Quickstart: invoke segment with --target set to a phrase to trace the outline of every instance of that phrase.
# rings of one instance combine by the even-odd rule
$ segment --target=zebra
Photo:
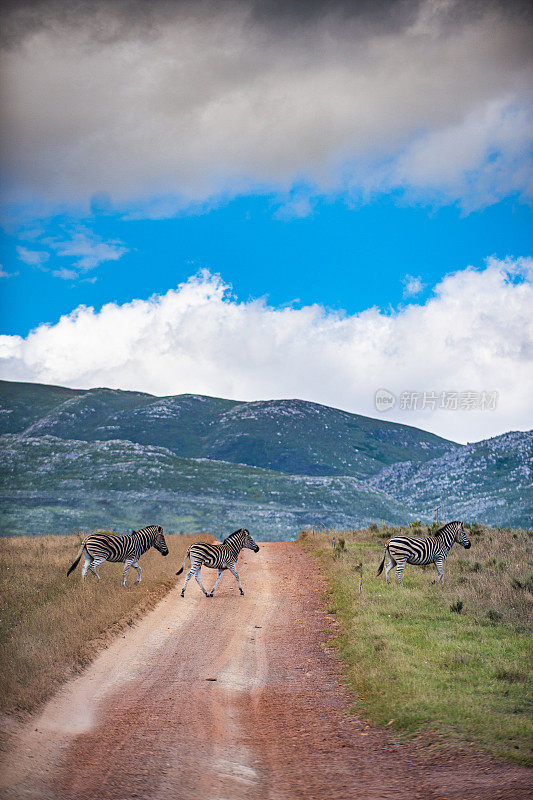
[[[245,595],[236,568],[236,564],[240,551],[244,548],[252,549],[256,553],[260,550],[247,529],[241,528],[227,536],[221,544],[196,543],[190,546],[187,551],[180,569],[176,574],[180,575],[183,571],[186,559],[190,558],[191,568],[188,573],[181,594],[184,598],[185,590],[190,579],[194,575],[199,585],[206,597],[212,597],[221,579],[224,570],[229,569],[237,581],[241,595]],[[200,574],[202,566],[218,570],[217,580],[209,594],[202,585]]]
[[[403,586],[402,573],[406,563],[421,565],[435,563],[438,575],[436,582],[443,582],[443,570],[444,562],[454,542],[460,543],[466,550],[472,546],[464,530],[462,521],[453,521],[445,525],[436,532],[434,536],[425,539],[397,536],[390,539],[385,548],[385,552],[377,573],[379,576],[384,568],[386,556],[389,555],[389,560],[385,567],[386,583],[390,583],[389,572],[395,565],[399,584]]]
[[[82,568],[82,576],[84,582],[89,568],[99,582],[100,577],[95,569],[104,561],[117,562],[124,562],[122,586],[125,586],[127,574],[132,565],[137,571],[139,576],[134,585],[141,583],[141,568],[138,563],[138,558],[153,546],[165,557],[169,553],[163,533],[163,528],[158,525],[150,525],[137,531],[133,531],[131,535],[120,535],[101,533],[91,534],[84,539],[76,559],[67,572],[67,577],[77,567],[83,553],[85,562]]]

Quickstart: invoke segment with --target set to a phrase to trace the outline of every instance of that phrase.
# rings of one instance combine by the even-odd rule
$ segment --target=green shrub
[[[460,570],[464,572],[471,572],[473,573],[480,572],[483,568],[481,563],[477,561],[475,562],[471,562],[467,560],[463,559],[457,559],[457,565]]]
[[[497,571],[506,571],[508,565],[506,561],[502,560],[499,560],[495,558],[491,558],[485,563],[486,567],[492,568]]]
[[[523,590],[533,593],[533,573],[526,578],[527,579],[520,580],[517,578],[511,578],[511,585],[514,589]]]
[[[472,535],[477,536],[478,536],[482,535],[484,530],[482,525],[479,523],[472,523],[470,527],[470,531]]]

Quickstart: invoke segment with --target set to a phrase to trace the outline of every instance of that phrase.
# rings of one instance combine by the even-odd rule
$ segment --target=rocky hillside
[[[441,519],[459,518],[491,524],[530,527],[532,433],[515,432],[464,447],[408,426],[389,423],[298,400],[245,403],[192,395],[158,398],[146,394],[103,389],[80,391],[41,385],[0,382],[0,531],[5,535],[34,534],[106,528],[122,531],[156,520],[172,531],[209,531],[222,534],[244,524],[261,539],[288,539],[310,524],[342,528],[365,526],[371,522],[395,524],[415,519],[430,520],[437,504]]]
[[[369,476],[377,473],[384,466],[406,460],[421,463],[444,454],[458,445],[416,428],[374,419],[299,400],[266,401],[245,403],[195,395],[181,395],[161,398],[141,393],[99,389],[84,392],[34,384],[0,382],[0,433],[22,433],[28,436],[52,435],[60,438],[86,441],[125,440],[145,445],[162,446],[182,457],[217,459],[296,474]]]
[[[241,526],[248,527],[260,540],[283,540],[293,538],[301,528],[312,524],[347,528],[381,519],[397,523],[414,518],[407,508],[385,494],[352,477],[293,475],[225,462],[179,458],[168,449],[121,441],[87,443],[48,436],[34,437],[7,434],[0,438],[0,471],[5,488],[0,493],[0,524],[3,535],[58,533],[106,527],[118,532],[156,521],[172,532],[207,531],[222,535]]]
[[[409,461],[389,466],[367,482],[373,488],[382,490],[399,502],[414,507],[429,509],[440,505],[440,516],[448,520],[451,516],[503,526],[531,527],[533,519],[533,436],[531,432],[512,432],[452,450],[440,458],[419,465]]]

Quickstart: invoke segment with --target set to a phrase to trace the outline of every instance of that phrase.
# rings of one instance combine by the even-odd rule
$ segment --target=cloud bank
[[[500,397],[495,411],[402,411],[399,406],[382,417],[419,426],[459,441],[471,441],[513,429],[526,429],[531,426],[530,402],[533,391],[530,368],[532,332],[532,259],[498,261],[490,258],[483,270],[467,269],[445,277],[435,288],[433,296],[424,304],[410,304],[393,313],[384,313],[375,307],[349,317],[315,305],[301,308],[272,308],[263,300],[239,302],[220,278],[205,272],[161,296],[122,305],[107,304],[99,311],[82,306],[53,325],[41,325],[26,337],[0,336],[1,375],[7,379],[59,384],[81,388],[103,386],[161,394],[198,393],[245,400],[290,397],[298,397],[373,416],[380,416],[374,405],[374,392],[383,387],[398,395],[404,391],[497,391]]]
[[[461,202],[466,210],[492,203],[510,194],[529,196],[532,188],[531,21],[526,4],[448,0],[361,2],[176,2],[29,2],[6,3],[2,53],[4,202],[87,205],[92,195],[108,196],[115,206],[154,216],[169,216],[185,206],[248,191],[287,193],[301,183],[324,195],[342,192],[359,200],[373,193],[403,190],[414,197],[439,202]]]

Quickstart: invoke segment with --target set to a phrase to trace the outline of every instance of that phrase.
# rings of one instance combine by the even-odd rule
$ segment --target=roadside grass
[[[2,651],[0,670],[0,712],[32,711],[48,697],[75,670],[87,665],[107,641],[157,603],[176,583],[175,574],[189,545],[195,541],[213,541],[211,536],[166,535],[170,556],[164,557],[153,548],[141,557],[142,581],[137,587],[133,585],[137,572],[131,568],[125,590],[121,584],[123,565],[104,563],[98,569],[101,579],[100,584],[89,572],[85,585],[81,579],[81,563],[67,579],[66,572],[76,556],[82,536],[53,536],[0,538],[0,644]]]
[[[322,563],[331,591],[327,599],[329,613],[335,614],[341,626],[334,642],[345,662],[347,682],[353,693],[355,710],[376,724],[387,725],[408,736],[417,736],[427,743],[472,744],[492,755],[531,765],[532,719],[531,613],[533,606],[533,576],[530,531],[471,528],[472,548],[467,551],[455,544],[444,567],[445,585],[430,585],[437,573],[433,565],[424,568],[407,565],[403,575],[404,589],[398,586],[392,570],[390,586],[376,573],[388,538],[400,532],[422,536],[429,534],[427,528],[413,532],[413,528],[390,529],[374,526],[375,530],[302,532],[298,541]],[[363,564],[363,594],[358,591],[359,564]]]

